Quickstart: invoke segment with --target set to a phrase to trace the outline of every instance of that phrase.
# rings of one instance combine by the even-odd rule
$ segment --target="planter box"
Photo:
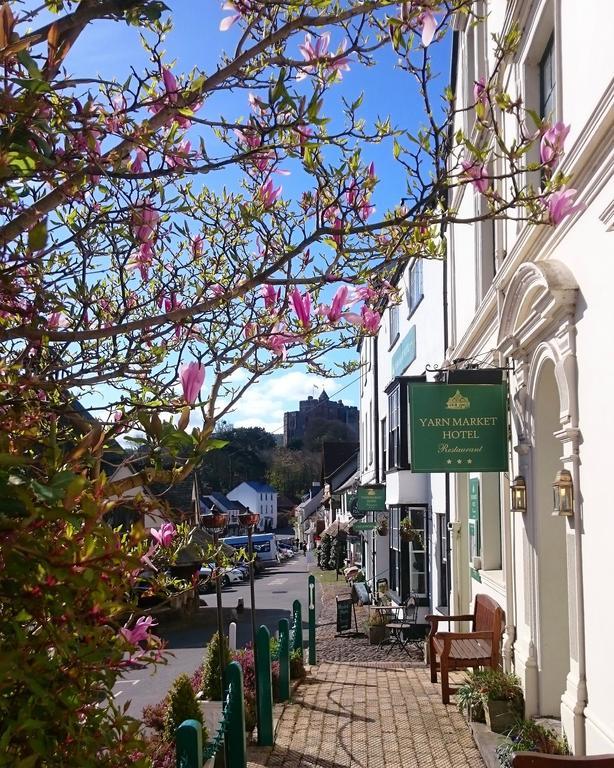
[[[386,637],[386,627],[383,625],[375,625],[371,626],[368,626],[369,645],[380,645],[385,641]]]
[[[500,734],[509,732],[518,719],[522,719],[524,715],[524,705],[516,701],[502,700],[504,701],[488,700],[484,707],[486,722],[492,732]]]

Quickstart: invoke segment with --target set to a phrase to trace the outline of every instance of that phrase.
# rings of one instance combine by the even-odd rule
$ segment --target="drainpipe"
[[[379,398],[378,351],[378,337],[374,335],[373,339],[373,407],[374,421],[373,425],[374,467],[375,483],[379,484],[380,480],[379,457],[379,408],[378,404]],[[375,529],[372,532],[372,584],[373,594],[376,595],[376,543],[377,541]],[[373,513],[375,521],[375,513]]]
[[[446,570],[446,584],[448,608],[451,613],[460,613],[457,605],[452,605],[451,593],[452,581],[451,577],[452,553],[450,525],[451,487],[451,478],[450,473],[445,473],[445,511],[446,533],[445,540],[447,569]],[[447,257],[447,242],[445,238],[447,224],[445,216],[441,226],[441,236],[446,246],[446,257],[443,262],[442,289],[443,321],[443,334],[444,360],[446,357],[449,344],[448,266]],[[456,87],[458,63],[459,32],[454,30],[452,39],[450,85],[456,97]],[[452,146],[454,133],[452,120],[450,122],[448,132],[448,147]],[[451,192],[449,188],[443,198],[444,209],[448,211]]]

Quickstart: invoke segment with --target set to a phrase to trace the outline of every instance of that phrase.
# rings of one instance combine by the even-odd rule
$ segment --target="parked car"
[[[213,566],[210,564],[201,566],[199,574],[199,592],[215,591],[215,583],[212,578]],[[228,586],[232,583],[242,582],[244,578],[243,571],[237,568],[228,568],[223,571],[220,579],[220,583],[223,588]]]

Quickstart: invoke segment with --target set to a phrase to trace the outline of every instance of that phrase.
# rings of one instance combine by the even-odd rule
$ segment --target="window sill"
[[[411,319],[419,307],[423,300],[424,296],[424,294],[422,294],[419,299],[418,301],[413,307],[409,308],[409,313],[407,317],[408,320]]]
[[[394,338],[395,339],[392,339],[389,345],[388,350],[390,352],[396,344],[399,339],[400,335],[399,331],[398,330]]]
[[[483,584],[489,587],[500,594],[505,595],[506,590],[505,588],[504,575],[502,570],[480,570],[479,572]]]

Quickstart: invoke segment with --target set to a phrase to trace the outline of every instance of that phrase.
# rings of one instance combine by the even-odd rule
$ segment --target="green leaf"
[[[38,251],[43,249],[46,245],[48,232],[47,231],[47,219],[40,221],[32,227],[28,235],[28,247],[30,251]]]

